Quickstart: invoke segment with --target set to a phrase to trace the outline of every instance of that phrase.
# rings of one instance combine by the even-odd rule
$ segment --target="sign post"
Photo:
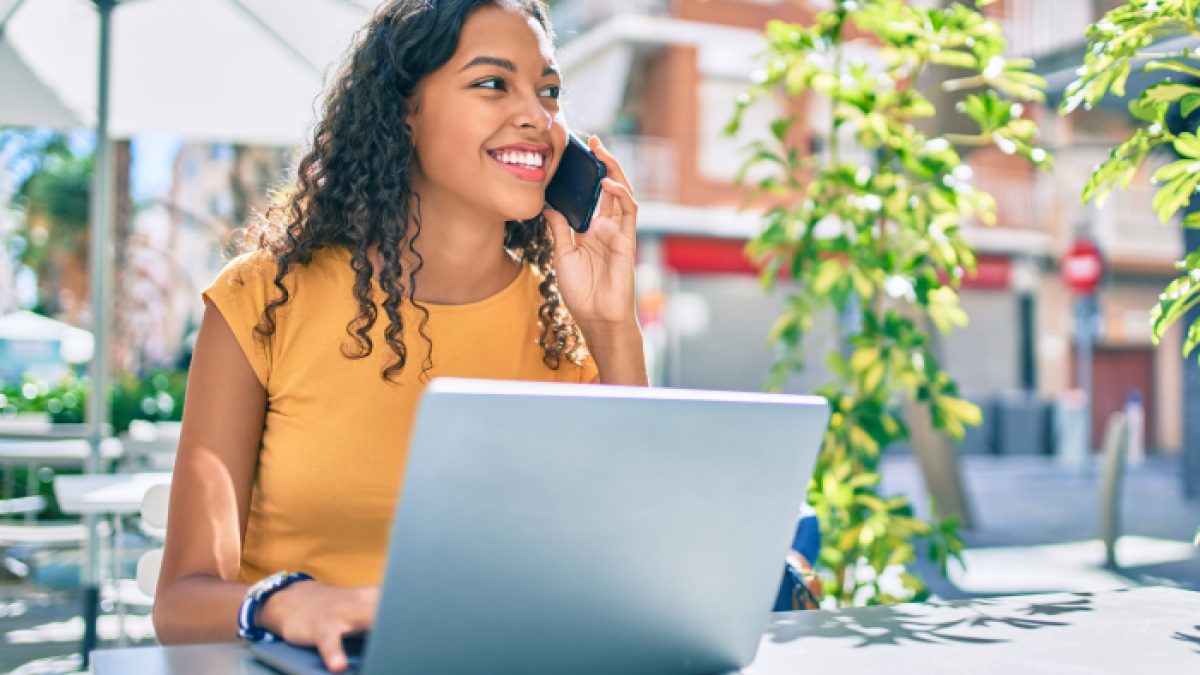
[[[1085,449],[1089,452],[1093,451],[1091,434],[1093,387],[1092,379],[1093,353],[1092,347],[1097,330],[1098,303],[1096,294],[1103,276],[1104,268],[1103,258],[1097,246],[1090,239],[1080,238],[1075,241],[1062,260],[1061,269],[1063,278],[1075,297],[1075,330],[1078,386],[1085,393],[1084,426],[1083,435]]]

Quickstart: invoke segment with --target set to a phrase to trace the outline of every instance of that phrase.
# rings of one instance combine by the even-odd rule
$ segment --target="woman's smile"
[[[511,175],[521,180],[532,182],[543,182],[547,174],[546,168],[551,152],[549,146],[537,144],[521,143],[504,146],[486,151],[488,155],[501,167]]]

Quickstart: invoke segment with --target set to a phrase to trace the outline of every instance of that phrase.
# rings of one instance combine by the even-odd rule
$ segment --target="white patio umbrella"
[[[215,140],[270,145],[299,145],[313,122],[325,74],[349,44],[355,30],[364,23],[378,0],[140,0],[0,0],[0,124],[94,127],[97,143],[91,210],[91,282],[95,352],[90,364],[89,431],[92,450],[89,472],[100,468],[101,422],[109,417],[106,385],[110,377],[107,356],[112,175],[110,140],[148,131],[170,131],[195,140]],[[84,665],[95,642],[95,611],[98,598],[97,543],[93,516],[85,577]]]
[[[61,344],[60,351],[67,363],[82,363],[91,359],[94,349],[93,335],[86,330],[25,310],[20,310],[0,317],[0,340],[50,342],[57,342]]]

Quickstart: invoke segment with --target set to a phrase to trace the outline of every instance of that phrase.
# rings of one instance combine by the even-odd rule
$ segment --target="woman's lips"
[[[494,155],[490,153],[488,153],[495,163],[512,175],[519,179],[531,182],[542,182],[546,177],[545,157],[543,160],[543,166],[536,168],[530,168],[523,166],[504,162]]]

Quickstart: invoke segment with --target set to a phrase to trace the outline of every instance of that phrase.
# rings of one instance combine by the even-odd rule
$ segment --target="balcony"
[[[1049,232],[1052,215],[1049,202],[1036,174],[982,165],[972,167],[974,173],[970,182],[977,189],[991,194],[996,201],[996,225],[1008,229]]]
[[[675,141],[667,138],[631,135],[618,135],[605,140],[605,144],[617,159],[635,191],[637,199],[642,202],[673,202],[677,199],[678,155]]]
[[[1161,224],[1151,208],[1156,189],[1149,181],[1149,177],[1164,160],[1152,161],[1144,165],[1125,190],[1113,189],[1103,208],[1097,210],[1094,204],[1081,205],[1080,196],[1093,167],[1108,157],[1105,145],[1094,147],[1076,148],[1069,152],[1060,152],[1053,181],[1056,199],[1061,205],[1065,223],[1072,226],[1085,225],[1090,227],[1100,246],[1111,259],[1166,264],[1178,257],[1183,252],[1178,223]]]
[[[551,18],[560,45],[567,42],[610,17],[621,14],[635,14],[668,15],[670,11],[670,4],[668,0],[610,0],[603,2],[592,0],[562,0],[554,4],[551,10]]]
[[[1083,43],[1086,29],[1093,22],[1094,0],[1006,0],[998,11],[1003,32],[1008,41],[1009,55],[1034,58],[1066,49]]]

